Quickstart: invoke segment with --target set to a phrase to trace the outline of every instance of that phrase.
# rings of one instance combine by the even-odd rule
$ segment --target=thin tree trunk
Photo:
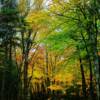
[[[46,65],[46,70],[45,68],[46,76],[46,86],[48,87],[50,85],[50,81],[49,77],[48,68],[49,67],[48,64],[48,54],[47,47],[45,52],[47,53],[45,53]],[[49,94],[48,88],[47,90],[47,94]]]
[[[27,83],[29,83],[28,74],[28,64],[29,60],[28,62],[29,51],[31,47],[30,37],[32,32],[32,30],[29,30],[28,35],[26,41],[24,38],[24,33],[22,34],[22,38],[23,52],[23,59],[24,63],[23,61],[24,67],[23,65],[24,69],[24,100],[28,100],[29,99],[28,96],[29,91],[28,93],[29,84]],[[35,35],[36,37],[36,34]],[[35,37],[34,36],[34,38],[35,38]]]
[[[82,89],[84,97],[86,98],[87,94],[86,89],[86,84],[84,72],[84,68],[82,63],[82,59],[80,58],[79,57],[80,63],[81,72],[82,78]]]
[[[23,67],[24,71],[23,76],[24,80],[23,81],[24,86],[23,93],[24,93],[23,96],[23,100],[27,100],[27,95],[28,97],[27,93],[28,95],[27,82],[28,84],[27,76],[28,62],[28,55],[26,51],[25,42],[26,42],[24,38],[24,32],[22,32],[22,45],[23,49],[22,53],[23,57],[22,56],[23,63]]]
[[[81,31],[81,35],[85,45],[85,47],[87,54],[88,58],[87,59],[89,64],[90,76],[90,93],[91,99],[94,95],[93,90],[94,92],[93,85],[93,78],[92,65],[90,57],[90,53],[88,49],[87,44],[82,32]]]
[[[99,60],[96,47],[94,45],[94,65],[95,69],[96,81],[96,86],[97,96],[97,100],[99,100],[100,98],[100,75],[99,64]]]
[[[86,86],[86,81],[84,72],[84,68],[82,63],[82,59],[80,54],[79,52],[79,59],[81,72],[82,80],[82,88],[83,94],[85,98],[87,97]],[[78,51],[80,52],[80,50]],[[79,48],[78,47],[78,49],[79,49]]]
[[[28,86],[27,88],[28,84],[28,56],[29,55],[25,54],[25,58],[24,67],[24,100],[29,100],[27,99],[28,97]]]
[[[97,35],[98,33],[95,34],[95,30],[97,30],[95,25],[94,25],[94,22],[91,22],[91,25],[89,30],[86,31],[90,34],[90,43],[91,43],[91,47],[93,51],[91,51],[93,55],[93,60],[94,60],[94,72],[95,72],[95,76],[96,76],[96,91],[97,91],[97,100],[99,100],[100,99],[100,71],[99,71],[99,58],[98,58],[98,50],[97,50]],[[98,32],[96,31],[96,32]],[[94,18],[93,18],[94,19]]]

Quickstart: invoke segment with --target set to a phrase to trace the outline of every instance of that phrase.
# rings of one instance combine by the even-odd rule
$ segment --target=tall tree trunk
[[[86,98],[87,94],[86,89],[86,83],[85,76],[84,69],[81,56],[80,53],[80,48],[78,46],[77,48],[79,52],[79,59],[81,72],[82,80],[82,89],[84,97]]]
[[[8,57],[8,53],[7,48],[8,50],[7,45],[6,43],[5,48],[5,58],[3,62],[4,62],[4,66],[5,68],[3,69],[2,80],[1,93],[1,100],[5,100],[5,93],[4,95],[5,91],[5,84],[6,78],[5,80],[6,74],[5,69],[7,64]]]
[[[28,64],[29,60],[28,62],[29,51],[31,47],[30,37],[32,32],[32,30],[28,30],[30,31],[27,33],[28,35],[26,40],[24,36],[24,31],[22,34],[22,39],[23,53],[23,68],[24,66],[23,70],[24,68],[24,73],[23,78],[24,76],[24,83],[23,81],[24,85],[24,92],[23,90],[24,94],[24,100],[28,100],[29,99],[28,96],[29,91],[28,93],[29,84],[27,83],[29,83],[28,74]],[[36,36],[36,35],[35,34],[35,36]],[[35,38],[35,37],[34,36],[34,38]]]
[[[97,36],[98,32],[97,29],[97,25],[95,25],[95,21],[93,20],[95,20],[93,17],[91,23],[90,21],[91,25],[88,27],[90,27],[88,31],[87,29],[87,33],[89,33],[90,37],[90,41],[91,45],[90,45],[92,49],[92,51],[91,51],[93,55],[94,66],[94,70],[96,78],[96,86],[97,96],[97,100],[99,100],[100,98],[100,77],[99,64],[98,52],[97,47]],[[95,32],[95,30],[96,30],[96,31]]]
[[[98,100],[100,99],[100,75],[99,64],[99,60],[97,46],[97,37],[99,33],[99,30],[97,26],[97,21],[99,20],[98,15],[99,17],[99,7],[98,6],[99,0],[91,0],[91,9],[93,9],[92,15],[90,11],[90,19],[89,17],[90,21],[89,30],[87,31],[90,35],[90,40],[92,44],[91,46],[93,49],[92,48],[93,52],[92,50],[94,63],[94,68],[96,80],[96,85],[97,99]]]
[[[94,93],[93,90],[94,92],[93,85],[93,77],[92,66],[90,53],[88,49],[88,47],[86,41],[82,32],[81,30],[81,35],[85,45],[86,53],[87,51],[87,56],[88,58],[87,59],[89,64],[90,76],[90,94],[91,98],[94,97]]]
[[[94,65],[95,69],[96,81],[96,86],[97,96],[97,100],[99,100],[100,98],[100,75],[99,64],[99,60],[96,47],[94,45]]]
[[[26,47],[25,42],[26,42],[24,38],[26,38],[24,36],[24,32],[22,32],[21,36],[22,34],[22,53],[23,67],[23,71],[24,69],[23,76],[24,80],[23,81],[23,86],[24,84],[23,91],[23,100],[27,100],[28,92],[27,84],[28,82],[27,77],[28,79],[27,75],[28,63],[28,55],[26,51]]]
[[[28,55],[26,53],[25,55],[24,68],[24,100],[29,100],[27,99],[28,97]]]
[[[81,57],[79,58],[81,71],[82,79],[82,89],[84,97],[86,98],[87,94],[86,89],[86,82],[84,72],[84,67],[83,66]]]
[[[50,82],[48,70],[49,70],[48,67],[49,67],[48,64],[49,63],[48,60],[48,51],[46,46],[45,56],[46,64],[45,73],[46,71],[46,86],[47,88],[50,84]],[[48,88],[47,90],[47,94],[49,94]]]

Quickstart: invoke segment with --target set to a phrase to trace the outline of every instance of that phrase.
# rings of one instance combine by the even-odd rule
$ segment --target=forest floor
[[[36,96],[31,99],[32,100],[96,100],[96,96],[92,97],[94,98],[80,96],[78,95],[70,95],[72,94],[68,95],[62,95],[58,94],[54,95],[55,94],[51,95],[48,95],[50,96],[43,94],[36,94],[38,95],[34,95]]]

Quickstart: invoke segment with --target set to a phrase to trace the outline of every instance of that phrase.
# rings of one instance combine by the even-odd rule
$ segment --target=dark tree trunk
[[[81,71],[82,81],[82,89],[84,97],[86,98],[87,94],[86,89],[86,83],[84,71],[84,67],[83,66],[81,57],[79,58]]]
[[[88,49],[87,43],[84,37],[82,32],[81,31],[81,35],[85,45],[85,47],[87,54],[87,58],[89,65],[90,75],[90,79],[89,77],[90,81],[90,94],[91,98],[94,97],[94,93],[93,90],[94,92],[93,85],[93,77],[92,66],[90,53]]]
[[[5,100],[5,84],[6,78],[5,80],[6,76],[5,68],[3,69],[2,80],[1,93],[0,97],[1,95],[1,100]],[[4,65],[6,68],[7,64],[8,56],[8,50],[7,52],[8,47],[7,46],[9,45],[5,44],[5,57],[3,63],[4,61]]]
[[[48,60],[48,52],[47,47],[45,53],[46,51],[45,55],[46,65],[45,74],[46,72],[46,81],[45,79],[46,83],[46,87],[48,87],[50,84],[49,74],[48,71],[49,70],[48,66],[49,68],[48,63],[49,63]],[[47,93],[48,95],[50,91],[47,89]]]

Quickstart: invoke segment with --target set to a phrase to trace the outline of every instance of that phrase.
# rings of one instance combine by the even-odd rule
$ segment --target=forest
[[[100,100],[100,0],[0,0],[0,100]]]

